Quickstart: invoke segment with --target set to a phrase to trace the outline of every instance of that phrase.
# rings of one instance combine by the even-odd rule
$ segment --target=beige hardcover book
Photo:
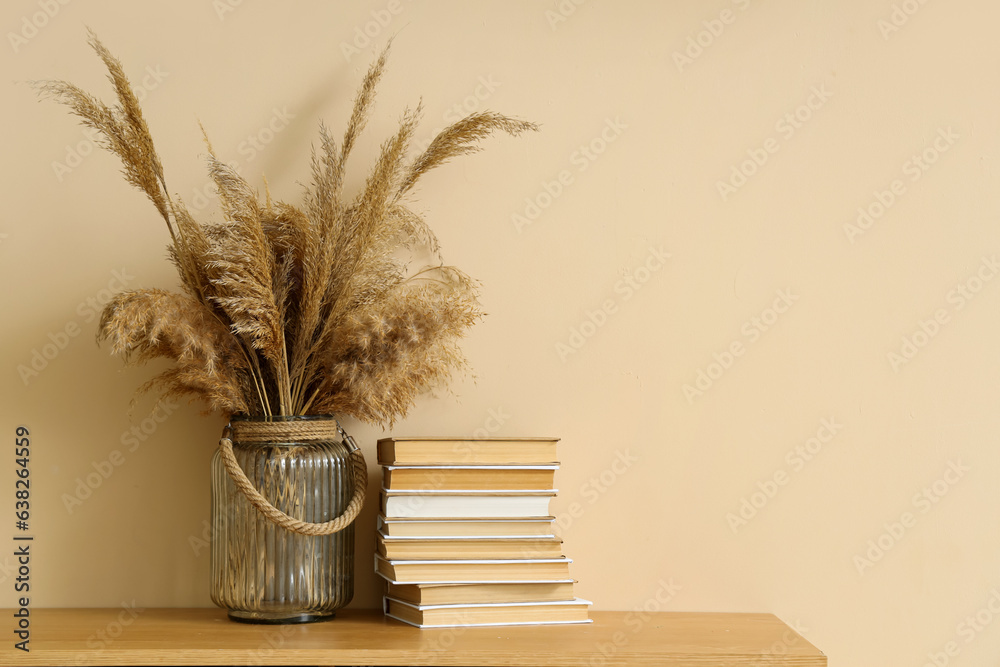
[[[436,560],[389,560],[375,554],[375,571],[389,581],[396,583],[477,583],[545,581],[561,579],[570,579],[569,566],[571,559],[565,557],[549,559]]]
[[[381,465],[426,464],[549,464],[557,462],[556,449],[558,438],[544,437],[509,438],[487,438],[479,439],[440,437],[411,437],[407,438],[384,438],[377,442],[377,461]]]
[[[525,583],[453,584],[399,584],[386,582],[386,596],[416,605],[485,603],[532,602],[571,600],[574,598],[574,581],[541,581]]]
[[[558,467],[557,463],[546,465],[522,466],[505,465],[487,466],[432,466],[428,465],[414,466],[404,466],[388,465],[383,468],[383,487],[393,490],[439,491],[444,490],[552,490],[554,486],[555,472]]]
[[[480,626],[501,625],[530,625],[560,623],[590,623],[588,614],[590,602],[578,598],[568,601],[447,605],[416,605],[386,597],[384,603],[386,616],[420,627]]]
[[[554,517],[548,516],[531,519],[461,518],[389,518],[379,514],[377,527],[382,534],[388,537],[423,539],[423,538],[490,537],[534,537],[555,536]]]
[[[446,491],[427,493],[412,491],[396,491],[383,488],[380,494],[380,511],[384,516],[392,518],[537,518],[550,516],[550,501],[556,492],[551,490],[543,491],[484,491],[466,490],[450,492]]]
[[[558,538],[467,538],[441,539],[408,539],[391,538],[377,535],[377,553],[388,559],[408,560],[473,559],[531,559],[558,558],[562,556],[562,540]]]

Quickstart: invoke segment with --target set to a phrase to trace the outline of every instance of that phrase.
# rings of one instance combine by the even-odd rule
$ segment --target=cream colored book
[[[406,517],[423,518],[534,518],[551,516],[549,504],[556,491],[465,491],[426,493],[382,489],[380,496],[380,510],[384,516],[394,518]]]
[[[494,603],[447,605],[415,605],[385,596],[384,601],[385,615],[421,628],[436,627],[557,624],[578,623],[589,623],[589,601],[578,598],[568,601],[525,602],[521,603]]]
[[[517,537],[536,537],[555,536],[553,516],[518,519],[490,518],[389,518],[379,514],[377,524],[378,531],[385,536],[389,537],[419,539],[432,538]]]
[[[562,556],[562,540],[556,537],[544,538],[486,538],[420,539],[394,538],[377,535],[377,553],[388,559],[408,560],[471,559],[524,559],[557,558]]]
[[[526,466],[501,465],[491,466],[432,466],[428,465],[410,466],[387,465],[383,469],[383,487],[392,490],[411,490],[424,492],[470,490],[553,490],[557,464]]]
[[[532,602],[574,600],[574,580],[564,581],[544,581],[524,583],[452,584],[399,584],[386,582],[386,596],[416,605],[485,603]]]
[[[375,553],[375,570],[381,576],[392,583],[476,583],[545,581],[570,579],[569,566],[571,559],[565,557],[548,559],[489,559],[463,560],[451,559],[429,560],[389,560]]]
[[[536,464],[557,463],[556,444],[560,438],[542,437],[508,438],[486,438],[480,439],[441,437],[410,437],[406,438],[384,438],[377,442],[377,461],[381,465],[426,464]]]

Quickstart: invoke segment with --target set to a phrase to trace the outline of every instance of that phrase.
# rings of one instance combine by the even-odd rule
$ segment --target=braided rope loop
[[[367,487],[368,474],[366,461],[351,437],[346,434],[335,419],[318,420],[268,421],[250,421],[234,420],[226,428],[220,442],[221,459],[227,472],[235,485],[257,511],[270,521],[290,531],[304,535],[329,535],[344,529],[354,521],[362,508]],[[258,491],[239,465],[233,451],[233,441],[251,444],[282,443],[302,443],[334,441],[342,437],[350,450],[349,458],[352,470],[353,494],[347,506],[340,516],[323,523],[311,523],[294,518],[275,507]]]

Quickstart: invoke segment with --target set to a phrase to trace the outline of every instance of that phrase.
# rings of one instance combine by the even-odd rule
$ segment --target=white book
[[[542,534],[527,534],[519,535],[515,534],[505,535],[435,535],[428,536],[414,535],[395,536],[387,534],[383,526],[377,530],[377,535],[387,542],[404,542],[417,540],[422,541],[441,541],[464,540],[488,540],[492,539],[501,540],[514,540],[535,539],[552,538],[556,537],[554,533]]]
[[[555,491],[531,493],[520,491],[497,491],[475,494],[467,492],[420,494],[399,493],[383,489],[381,496],[381,513],[388,518],[541,518],[550,516],[549,505]]]

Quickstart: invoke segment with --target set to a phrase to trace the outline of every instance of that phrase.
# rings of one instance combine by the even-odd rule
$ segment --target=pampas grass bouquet
[[[136,95],[119,62],[91,31],[88,42],[106,66],[116,99],[111,105],[72,84],[61,80],[34,83],[39,94],[68,106],[83,124],[97,131],[102,147],[120,157],[125,179],[147,196],[169,232],[168,256],[177,269],[183,291],[138,289],[119,292],[103,309],[97,337],[132,365],[162,356],[173,364],[139,389],[159,391],[163,396],[201,399],[208,411],[230,416],[333,414],[385,425],[406,414],[420,392],[445,383],[452,373],[467,366],[458,341],[482,315],[474,279],[444,262],[411,270],[408,259],[419,246],[441,259],[436,237],[424,219],[407,206],[407,198],[423,175],[453,158],[476,151],[481,140],[498,131],[514,135],[537,128],[535,124],[488,111],[471,114],[440,132],[421,153],[408,154],[422,109],[405,110],[396,133],[385,140],[361,189],[352,199],[344,196],[345,164],[368,119],[388,55],[388,46],[369,68],[355,99],[349,120],[340,140],[321,122],[311,161],[311,180],[300,203],[274,202],[266,188],[262,197],[243,176],[217,157],[206,135],[207,170],[219,193],[222,221],[197,221],[181,199],[173,194]]]

